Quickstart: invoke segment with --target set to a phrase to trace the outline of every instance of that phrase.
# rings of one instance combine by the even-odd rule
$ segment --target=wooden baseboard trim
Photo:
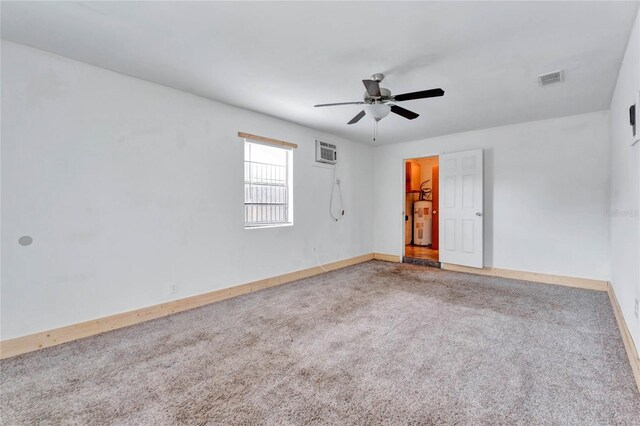
[[[213,303],[234,297],[298,280],[371,260],[375,257],[372,253],[342,260],[323,265],[289,273],[282,275],[257,281],[164,303],[84,322],[7,340],[0,342],[0,360],[37,350],[96,335],[104,332],[121,328]]]
[[[373,253],[373,259],[378,260],[390,262],[401,263],[401,257],[396,255],[383,254],[379,253]]]
[[[614,313],[624,344],[627,355],[631,366],[638,390],[640,391],[640,357],[624,318],[613,287],[610,282],[608,282],[607,289],[609,297]]]
[[[442,263],[441,268],[446,270],[460,272],[491,276],[550,284],[600,291],[607,291],[607,281],[601,280],[563,276],[540,273],[504,269],[487,267],[483,268],[475,268],[457,265]]]

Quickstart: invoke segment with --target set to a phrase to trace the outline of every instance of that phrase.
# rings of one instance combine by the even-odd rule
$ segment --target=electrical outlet
[[[171,294],[177,294],[178,290],[178,288],[177,284],[174,283],[169,285],[169,289],[168,293]]]
[[[635,302],[634,313],[637,319],[639,317],[640,303],[639,299],[637,298],[636,297]]]
[[[336,184],[339,185],[341,184],[341,179],[337,178],[336,180]]]

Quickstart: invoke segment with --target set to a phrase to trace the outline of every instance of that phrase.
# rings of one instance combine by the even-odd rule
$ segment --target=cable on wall
[[[341,191],[340,180],[336,180],[336,169],[338,168],[334,165],[334,170],[332,183],[330,203],[329,210],[331,217],[337,222],[344,216],[345,212],[342,197]],[[335,193],[334,186],[337,185],[338,189],[341,213],[336,217],[333,213],[333,205],[334,191]]]
[[[329,270],[324,267],[320,260],[318,252],[316,247],[313,248],[317,262],[317,265],[325,272],[330,272]]]

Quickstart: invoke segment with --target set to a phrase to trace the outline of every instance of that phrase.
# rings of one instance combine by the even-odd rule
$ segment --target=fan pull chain
[[[378,121],[375,121],[374,124],[374,131],[373,142],[375,142],[378,134]]]

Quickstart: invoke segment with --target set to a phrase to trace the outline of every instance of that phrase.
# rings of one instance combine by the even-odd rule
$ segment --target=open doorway
[[[438,221],[439,193],[439,160],[437,156],[430,157],[414,158],[405,160],[405,170],[406,174],[404,210],[405,214],[405,226],[404,239],[405,245],[403,261],[407,263],[416,263],[431,266],[440,267],[439,256],[439,225]]]

